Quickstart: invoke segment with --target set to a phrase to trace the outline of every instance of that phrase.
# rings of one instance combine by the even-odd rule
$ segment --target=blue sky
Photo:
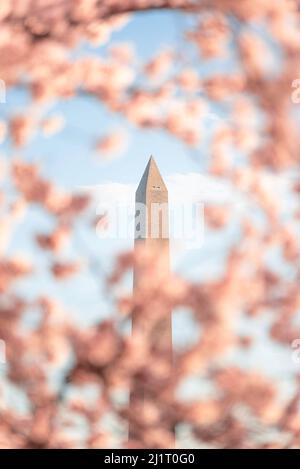
[[[45,172],[60,184],[66,187],[75,188],[80,185],[93,184],[114,180],[133,183],[137,182],[147,163],[149,156],[153,154],[164,176],[170,173],[197,171],[203,167],[206,161],[206,155],[200,150],[197,155],[197,161],[191,158],[191,154],[183,144],[162,131],[136,129],[132,126],[128,127],[128,123],[122,117],[110,113],[93,97],[82,96],[72,100],[54,104],[49,110],[48,115],[61,113],[66,117],[67,125],[57,137],[48,139],[38,135],[24,152],[27,157],[36,161],[41,161]],[[149,59],[162,49],[170,47],[175,48],[182,53],[186,65],[193,65],[193,60],[196,52],[191,45],[187,45],[182,39],[185,29],[189,22],[188,17],[175,12],[152,12],[139,14],[122,29],[113,33],[109,45],[125,41],[133,43],[137,51],[137,55],[142,62]],[[108,163],[104,162],[94,154],[90,144],[107,130],[123,128],[129,129],[131,138],[128,147],[122,158]],[[24,92],[20,91],[15,91],[8,94],[7,105],[1,110],[6,115],[18,111],[23,111],[28,100]],[[205,75],[218,68],[232,66],[231,62],[219,60],[200,66],[201,74]],[[97,48],[93,48],[84,44],[73,55],[84,55],[89,54],[103,56],[107,45]],[[207,122],[207,134],[211,122]]]
[[[185,173],[198,171],[201,165],[193,160],[183,144],[162,131],[142,130],[129,126],[124,119],[109,112],[96,99],[82,96],[71,100],[52,104],[48,111],[48,115],[62,113],[66,120],[66,125],[62,132],[48,139],[38,134],[26,148],[20,151],[20,156],[26,160],[39,163],[45,176],[66,189],[79,189],[83,186],[92,186],[109,182],[137,185],[151,154],[153,154],[164,177],[176,173]],[[153,13],[136,15],[123,29],[113,33],[109,45],[124,42],[132,42],[137,50],[137,55],[142,62],[151,58],[162,48],[174,45],[180,47],[180,37],[188,20],[177,13]],[[97,285],[85,273],[72,281],[72,288],[68,289],[68,282],[60,287],[51,282],[50,275],[37,275],[34,282],[31,280],[23,282],[20,287],[28,296],[32,297],[43,290],[62,297],[70,307],[80,312],[81,308],[90,306],[94,312],[99,310]],[[15,233],[9,252],[20,252],[24,249],[37,259],[40,270],[49,262],[48,255],[37,250],[31,236],[37,230],[47,232],[53,226],[51,221],[35,208],[30,208],[30,214]],[[130,131],[130,141],[125,154],[121,157],[108,162],[102,160],[93,150],[93,142],[108,130],[125,127]],[[92,246],[90,239],[85,241],[91,256],[96,256],[108,272],[112,267],[112,259],[115,252],[132,246],[133,239],[122,242],[98,242]],[[5,117],[25,110],[29,98],[23,90],[14,90],[8,92],[6,105],[0,110]],[[73,55],[94,54],[103,56],[106,46],[95,49],[84,44]],[[10,142],[6,142],[2,149],[9,155],[18,155],[18,151],[12,148]],[[70,257],[82,254],[73,247],[69,253]],[[73,294],[74,281],[77,285],[77,296]],[[104,293],[102,305],[105,309],[106,298]],[[79,235],[85,238],[86,232]]]
[[[166,178],[172,174],[181,173],[202,172],[205,166],[206,156],[202,149],[198,154],[199,158],[197,162],[182,143],[160,131],[147,131],[130,128],[130,140],[128,148],[123,156],[110,162],[104,162],[94,154],[91,144],[95,138],[111,128],[127,126],[126,122],[120,117],[113,116],[107,111],[93,98],[79,97],[63,103],[56,104],[49,110],[49,114],[62,113],[66,118],[67,124],[64,130],[53,138],[48,139],[38,136],[24,151],[24,157],[30,161],[40,162],[44,174],[59,185],[74,189],[86,186],[114,182],[137,185],[150,155],[154,155],[162,174]],[[19,289],[31,298],[38,294],[47,293],[63,300],[73,313],[76,320],[83,322],[105,316],[110,310],[106,291],[100,288],[100,282],[85,271],[69,283],[53,284],[50,274],[36,275],[33,281],[23,282]],[[189,19],[176,13],[159,13],[138,14],[125,28],[113,34],[111,43],[117,43],[122,41],[133,42],[137,48],[138,56],[145,60],[153,55],[163,47],[169,46],[183,48],[187,63],[193,59],[193,51],[189,52],[179,39]],[[184,253],[178,264],[180,270],[197,279],[207,276],[221,265],[227,246],[239,240],[238,232],[233,224],[221,237],[212,233],[201,249]],[[294,367],[289,358],[290,351],[286,350],[278,357],[279,349],[274,350],[262,340],[263,321],[253,321],[246,326],[254,330],[261,344],[256,351],[246,357],[240,357],[244,364],[251,367],[257,365],[265,366],[270,372],[290,369]],[[27,246],[41,268],[49,263],[49,258],[43,253],[38,252],[31,239],[33,230],[46,231],[51,228],[51,221],[41,215],[38,210],[32,209],[29,221],[24,222],[14,236],[9,252],[17,252]],[[133,244],[131,239],[128,243],[93,241],[83,232],[77,246],[70,249],[68,254],[75,257],[81,253],[80,242],[85,241],[85,249],[93,257],[97,258],[107,272],[111,269],[113,254]],[[23,110],[28,98],[22,91],[12,91],[7,95],[7,105],[0,109],[1,114],[7,115],[12,111]],[[193,329],[186,319],[175,319],[174,331],[179,341],[183,339],[187,342],[192,341]],[[93,50],[84,45],[79,54],[85,53],[102,54],[103,48]],[[6,142],[3,150],[10,154],[16,154]],[[210,73],[207,64],[203,69],[203,73]],[[212,70],[220,64],[211,63]]]
[[[128,128],[128,124],[124,119],[109,112],[95,99],[84,96],[54,105],[49,110],[49,115],[61,112],[66,118],[67,126],[57,137],[49,139],[37,136],[25,152],[29,159],[41,161],[45,172],[60,184],[72,188],[82,185],[100,183],[104,181],[137,182],[148,161],[150,154],[154,155],[161,170],[164,175],[172,172],[197,170],[199,166],[193,161],[183,145],[161,131],[142,131],[130,127],[131,136],[128,149],[122,157],[109,163],[103,162],[94,155],[90,144],[107,130],[124,127]],[[162,48],[179,44],[179,38],[185,22],[182,15],[175,13],[155,13],[139,14],[121,30],[113,33],[110,44],[118,43],[124,41],[133,43],[137,50],[137,56],[143,60],[150,58]],[[9,93],[5,112],[23,110],[27,99],[23,92]],[[94,49],[85,45],[79,49],[78,54],[95,54],[101,56],[105,53],[105,47]]]

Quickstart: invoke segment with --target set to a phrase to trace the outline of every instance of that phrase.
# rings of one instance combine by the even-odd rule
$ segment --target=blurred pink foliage
[[[235,324],[239,317],[254,318],[270,312],[269,340],[289,347],[293,340],[300,337],[300,326],[295,325],[300,306],[299,283],[299,173],[293,188],[298,204],[288,224],[282,214],[279,201],[266,183],[266,174],[283,175],[286,170],[296,171],[299,164],[299,133],[291,99],[291,84],[300,73],[300,5],[298,0],[155,0],[64,0],[5,0],[0,3],[0,71],[9,90],[19,86],[27,87],[31,97],[31,107],[0,124],[0,141],[9,137],[19,155],[8,162],[8,178],[16,194],[13,204],[2,195],[0,202],[5,208],[0,224],[1,232],[10,237],[11,224],[34,205],[52,216],[56,223],[52,232],[44,233],[37,227],[34,242],[52,257],[48,269],[58,281],[70,280],[83,267],[78,261],[56,257],[73,239],[76,221],[89,208],[89,196],[67,192],[43,175],[43,168],[21,157],[21,148],[28,145],[39,128],[49,137],[63,126],[63,119],[41,119],[35,111],[55,99],[71,99],[79,93],[91,95],[112,112],[123,116],[139,128],[162,129],[192,148],[202,140],[201,122],[206,112],[205,102],[220,103],[229,108],[231,118],[215,130],[209,149],[209,173],[249,193],[265,221],[258,224],[251,212],[241,220],[241,241],[227,251],[225,271],[219,279],[193,284],[172,275],[162,276],[159,262],[140,251],[121,255],[106,285],[107,291],[114,295],[118,315],[90,327],[80,329],[63,306],[49,295],[41,295],[32,303],[16,294],[15,283],[29,278],[36,267],[35,260],[7,253],[4,245],[0,266],[0,338],[6,342],[7,382],[21,391],[27,400],[26,413],[0,405],[0,448],[35,448],[108,447],[114,444],[114,435],[102,426],[102,418],[110,412],[121,422],[134,421],[139,431],[136,441],[121,441],[125,447],[172,447],[171,427],[186,423],[198,444],[224,448],[300,448],[300,404],[299,375],[294,372],[294,394],[282,400],[279,383],[262,373],[222,363],[222,356],[231,349],[237,354],[254,346],[252,338],[238,333]],[[107,58],[81,56],[75,59],[69,54],[83,39],[94,45],[107,44],[113,30],[123,27],[134,12],[154,9],[180,10],[196,20],[186,33],[186,45],[196,45],[198,64],[176,67],[182,58],[176,51],[162,51],[140,70],[137,65],[135,51],[127,44],[111,47]],[[189,308],[201,330],[200,338],[194,345],[174,352],[175,369],[171,377],[166,378],[167,360],[144,335],[129,336],[120,332],[119,324],[129,318],[134,308],[151,324],[159,319],[160,312],[179,307]],[[179,399],[175,391],[193,373],[207,380],[214,389],[212,397],[185,401]],[[115,391],[128,388],[133,384],[146,386],[149,391],[142,410],[115,403]],[[227,55],[230,47],[234,47],[238,66],[226,75],[215,71],[208,76],[201,76],[197,65]],[[134,296],[116,293],[123,278],[137,263],[146,277]],[[231,206],[218,207],[211,204],[206,211],[208,225],[218,231],[231,223]],[[278,249],[295,275],[288,278],[268,265],[265,254],[272,248]],[[106,155],[120,150],[120,134],[99,135],[97,149]],[[87,384],[96,388],[96,398],[92,400],[70,396],[69,390],[82,390]],[[24,327],[24,317],[32,307],[38,312],[38,320],[33,327]],[[86,424],[86,434],[71,431],[79,417]],[[50,376],[53,370],[61,372],[61,386],[52,386]],[[261,115],[259,128],[250,127],[251,115]],[[244,164],[239,164],[230,148],[243,152]],[[272,54],[280,54],[276,69],[272,69]],[[263,25],[266,34],[260,34],[253,25]]]

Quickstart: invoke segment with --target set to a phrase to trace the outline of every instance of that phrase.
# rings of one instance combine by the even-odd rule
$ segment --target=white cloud
[[[247,191],[238,190],[230,182],[210,175],[192,172],[184,174],[176,173],[165,177],[165,182],[168,187],[170,212],[176,210],[176,208],[183,207],[187,210],[192,206],[198,204],[203,206],[207,203],[211,203],[223,205],[230,204],[235,213],[255,210],[256,202]],[[100,214],[115,207],[120,207],[125,212],[122,208],[126,207],[126,214],[133,223],[135,208],[135,192],[138,185],[112,182],[107,182],[98,185],[81,187],[82,190],[87,191],[92,194],[96,205],[96,213]],[[291,199],[290,194],[291,178],[268,174],[264,174],[263,182],[266,192],[276,194],[277,199],[287,205]]]
[[[199,202],[204,202],[211,201],[220,202],[233,201],[233,194],[234,190],[230,184],[212,177],[213,176],[190,172],[192,173],[182,174],[177,173],[166,178],[166,183],[169,190],[169,195],[171,203]]]
[[[186,247],[187,243],[192,247],[201,246],[203,241],[204,219],[203,205],[207,202],[232,203],[237,204],[239,200],[234,194],[234,190],[229,183],[223,182],[211,176],[191,172],[187,174],[173,174],[166,177],[165,181],[168,188],[169,196],[170,224],[170,238],[179,242],[183,242]],[[102,214],[107,212],[110,222],[110,228],[105,232],[100,231],[98,236],[114,239],[132,238],[134,231],[135,197],[136,185],[111,182],[107,182],[94,186],[88,186],[80,188],[91,193],[94,199],[96,214]]]
[[[213,203],[223,205],[230,204],[233,212],[239,218],[240,214],[256,210],[257,202],[248,191],[237,190],[230,182],[208,175],[192,172],[185,174],[175,173],[164,178],[168,188],[169,196],[170,226],[170,238],[178,257],[188,249],[199,249],[203,244],[205,234],[204,229],[205,204]],[[123,239],[132,240],[134,232],[135,210],[135,192],[138,184],[127,184],[112,182],[107,182],[98,185],[81,187],[82,190],[87,191],[93,196],[95,203],[95,213],[100,214],[107,213],[109,222],[107,230],[96,231],[101,239]],[[289,204],[290,194],[291,178],[267,174],[265,174],[263,184],[268,193],[276,195],[276,199],[282,201],[285,206]]]
[[[191,172],[192,173],[182,174],[178,173],[167,176],[165,181],[168,188],[170,204],[176,204],[181,203],[213,201],[223,203],[228,202],[232,202],[236,200],[236,192],[230,184],[207,175]],[[96,202],[105,205],[122,204],[134,207],[135,192],[137,185],[112,182],[108,182],[97,185],[80,187],[85,190],[93,194]]]

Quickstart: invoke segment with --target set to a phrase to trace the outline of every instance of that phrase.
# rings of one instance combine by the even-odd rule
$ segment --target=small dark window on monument
[[[151,186],[155,189],[160,189],[160,186]]]

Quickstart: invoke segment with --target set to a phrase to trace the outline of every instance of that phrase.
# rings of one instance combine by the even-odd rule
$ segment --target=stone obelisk
[[[154,254],[154,261],[159,263],[159,272],[163,275],[169,275],[169,218],[168,195],[167,188],[160,173],[153,157],[151,157],[145,170],[136,192],[135,202],[136,206],[135,221],[135,250],[141,248]],[[167,374],[172,373],[172,336],[171,311],[166,311],[163,307],[159,317],[149,330],[149,319],[147,324],[143,323],[143,318],[139,311],[133,311],[132,318],[132,333],[143,331],[143,328],[147,329],[147,338],[153,346],[155,353],[162,354],[166,357],[167,365]],[[141,409],[143,401],[148,395],[148,391],[145,383],[145,387],[140,386],[138,391],[132,389],[130,398],[131,406],[138,402]],[[134,268],[134,293],[139,289],[139,282],[144,280],[137,266]],[[135,439],[136,429],[134,423],[130,422],[129,429],[129,434],[130,438]],[[146,278],[146,282],[152,280]]]

